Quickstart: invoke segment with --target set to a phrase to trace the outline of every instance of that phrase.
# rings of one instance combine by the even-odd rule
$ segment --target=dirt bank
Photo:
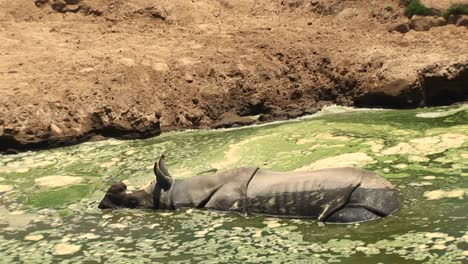
[[[252,1],[202,0],[198,1],[172,0],[153,1],[147,0],[58,1],[0,0],[0,122],[0,151],[49,147],[80,142],[96,135],[131,138],[150,136],[175,129],[221,127],[253,123],[246,116],[259,115],[260,122],[290,118],[312,113],[329,103],[351,106],[406,108],[428,105],[442,105],[466,100],[468,91],[468,28],[451,24],[432,28],[428,31],[389,32],[389,27],[406,20],[398,1],[349,1],[262,0]]]

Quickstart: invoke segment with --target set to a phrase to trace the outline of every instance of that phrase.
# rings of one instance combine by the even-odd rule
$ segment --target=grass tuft
[[[418,15],[427,16],[432,14],[432,11],[421,3],[420,0],[411,0],[407,6],[406,5],[405,14],[406,16],[411,18],[414,15]]]
[[[456,4],[454,5],[453,5],[448,9],[444,12],[443,16],[446,18],[447,18],[451,15],[468,15],[468,6],[461,4]]]

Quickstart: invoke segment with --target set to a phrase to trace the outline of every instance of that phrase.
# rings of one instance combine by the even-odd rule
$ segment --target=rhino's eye
[[[110,193],[112,194],[107,194],[106,196],[112,203],[116,205],[120,205],[121,204],[123,199],[121,195],[117,194],[114,194]]]
[[[127,187],[124,185],[119,185],[116,190],[116,191],[121,192],[122,192],[126,191]]]

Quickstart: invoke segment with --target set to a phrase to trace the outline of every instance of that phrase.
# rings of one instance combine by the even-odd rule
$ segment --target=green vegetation
[[[392,6],[388,6],[384,9],[389,12],[393,12],[393,7]]]
[[[405,11],[405,15],[409,17],[411,17],[414,15],[420,15],[424,16],[431,15],[432,13],[432,11],[421,3],[420,0],[411,0],[407,5]]]
[[[66,188],[55,189],[39,192],[34,194],[29,197],[28,203],[36,207],[42,208],[59,207],[72,202],[76,202],[83,198],[87,196],[92,192],[93,188],[92,186],[82,185],[76,185]]]
[[[452,5],[449,9],[445,11],[443,15],[446,19],[447,18],[451,15],[468,15],[468,6],[461,4],[454,4],[456,5]]]

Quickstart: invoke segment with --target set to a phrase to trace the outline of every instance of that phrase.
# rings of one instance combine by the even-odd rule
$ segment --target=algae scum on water
[[[326,263],[333,262],[356,263],[466,263],[468,256],[468,208],[465,198],[468,192],[468,105],[411,110],[356,110],[338,107],[328,107],[314,117],[268,125],[227,130],[168,133],[152,139],[127,141],[109,140],[56,149],[0,157],[0,263],[54,263],[60,261],[64,263],[96,262],[129,263]],[[389,179],[400,190],[403,201],[402,209],[390,217],[366,223],[345,225],[322,224],[312,220],[279,219],[256,216],[243,217],[239,215],[192,209],[178,212],[134,210],[100,211],[96,206],[113,180],[126,180],[131,187],[140,187],[153,178],[152,165],[161,153],[166,153],[168,164],[174,177],[184,178],[196,175],[208,175],[220,170],[242,166],[258,166],[275,170],[302,170],[341,166],[359,166],[378,173]]]

